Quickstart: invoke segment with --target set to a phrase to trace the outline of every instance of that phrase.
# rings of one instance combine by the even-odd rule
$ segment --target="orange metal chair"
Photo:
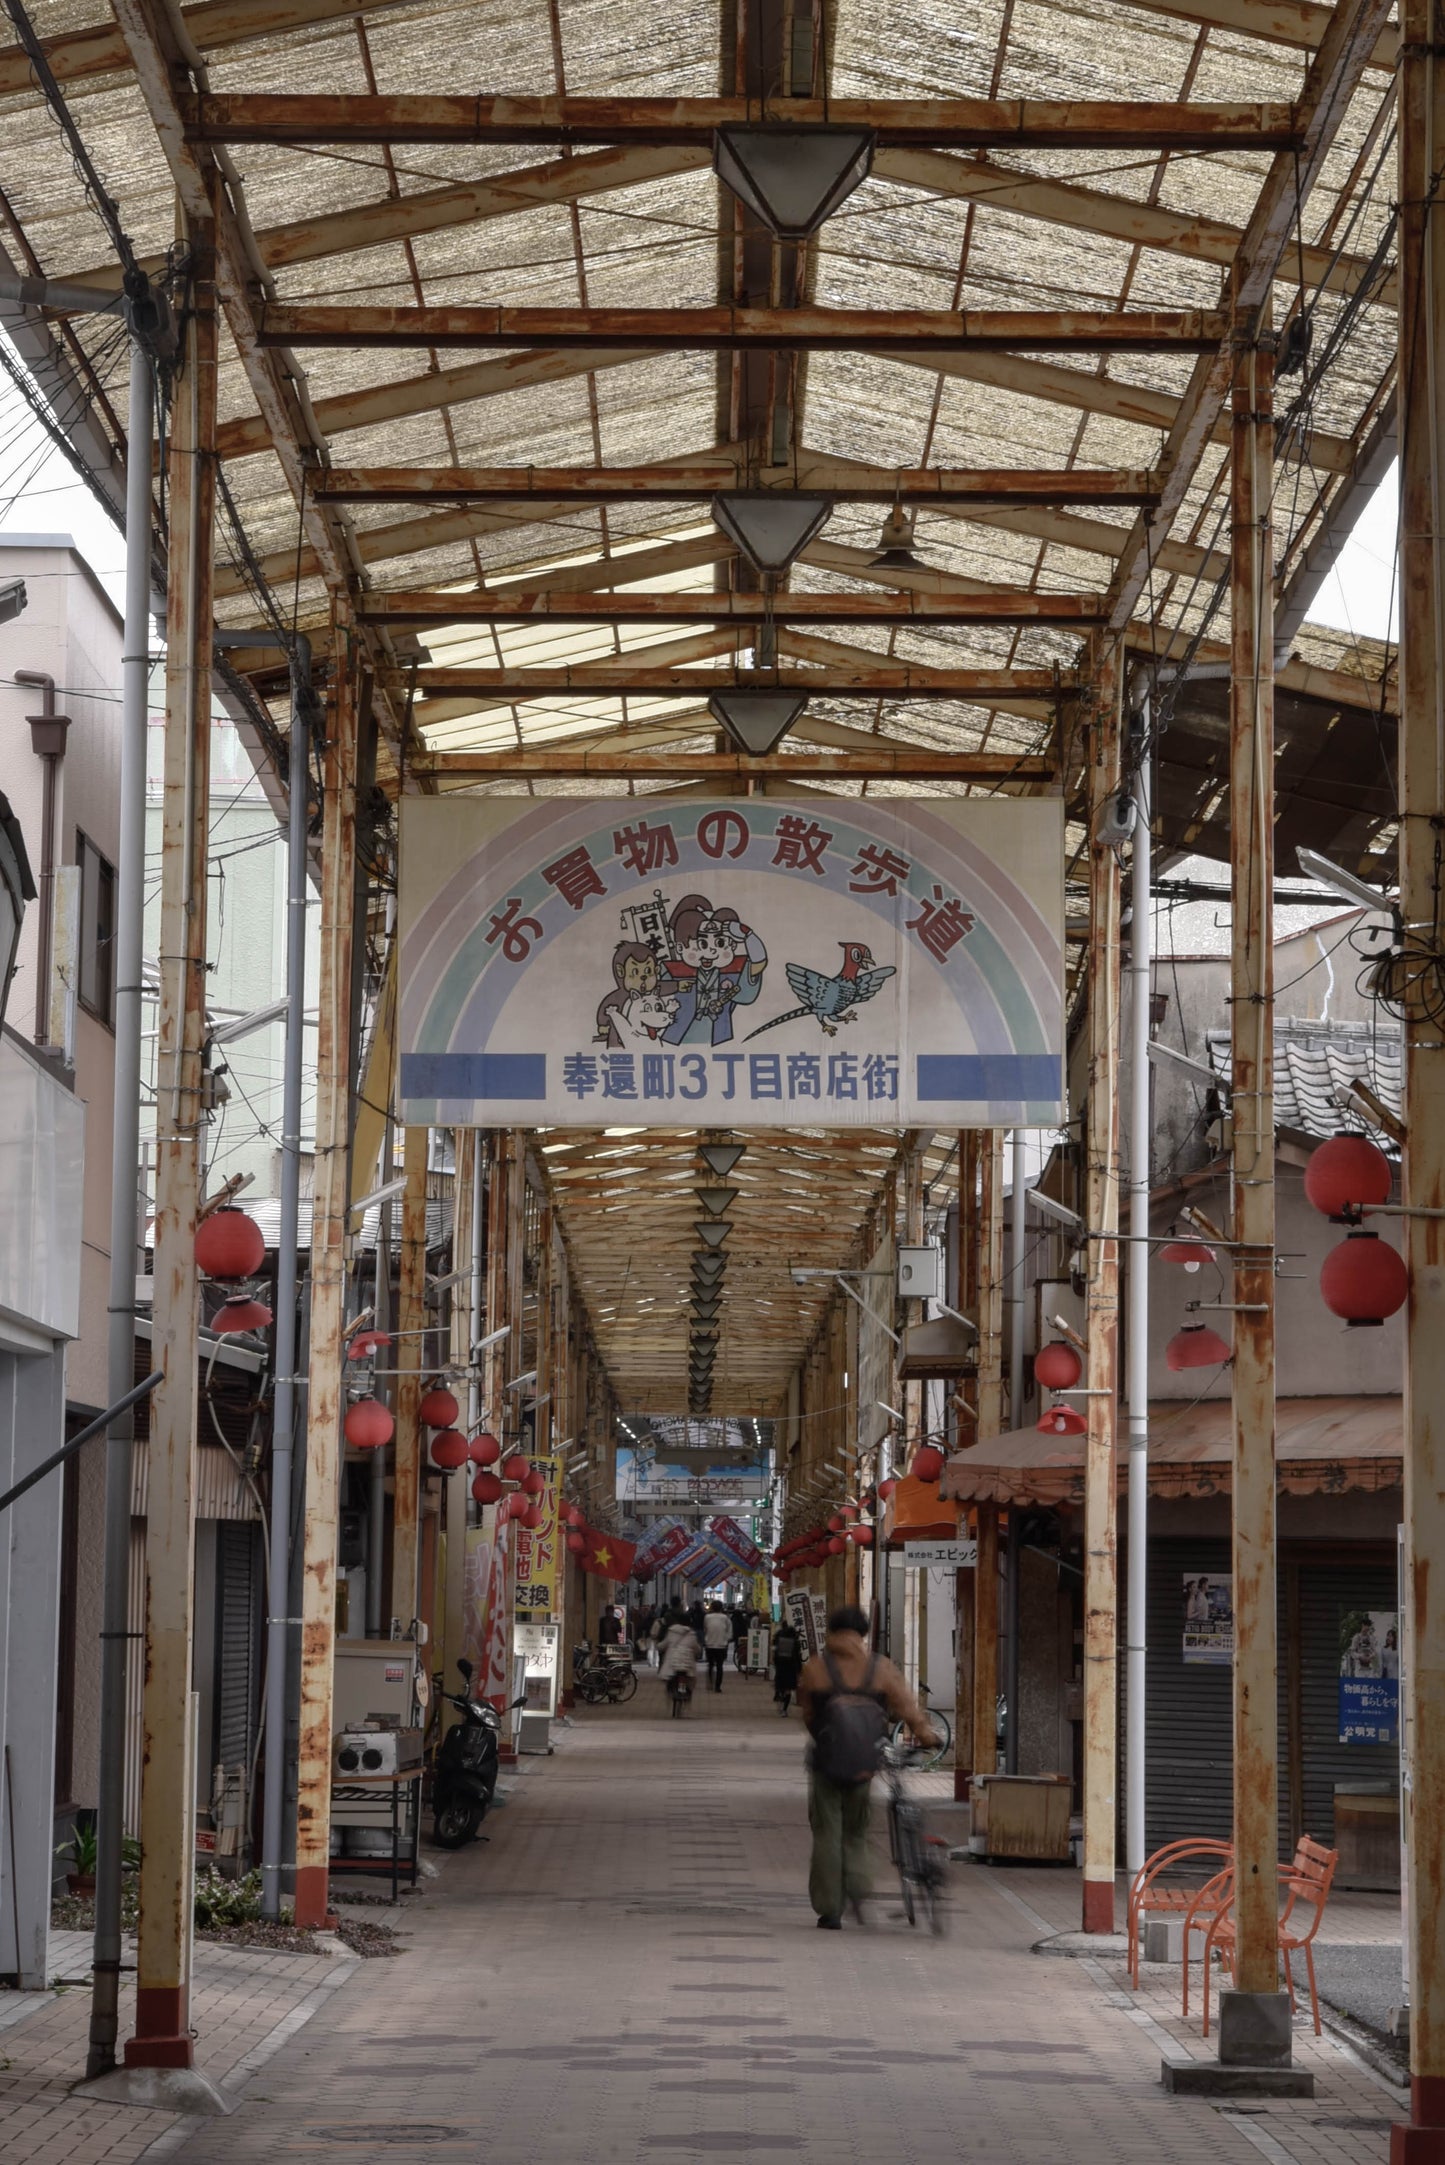
[[[1144,1920],[1150,1914],[1183,1915],[1201,1890],[1197,1887],[1166,1887],[1159,1884],[1161,1875],[1188,1868],[1197,1859],[1210,1858],[1216,1874],[1220,1865],[1232,1859],[1232,1843],[1206,1838],[1187,1838],[1170,1843],[1151,1855],[1136,1874],[1129,1891],[1126,1915],[1128,1943],[1127,1958],[1133,1989],[1139,1988],[1140,1944]]]
[[[1290,1864],[1278,1868],[1279,1881],[1287,1896],[1277,1924],[1278,1944],[1283,1961],[1292,2014],[1297,2006],[1291,1956],[1302,1951],[1305,1957],[1315,2035],[1322,2034],[1312,1946],[1327,1905],[1339,1854],[1305,1836],[1301,1838]],[[1210,1966],[1215,1950],[1223,1952],[1233,1969],[1236,1939],[1231,1868],[1227,1898],[1218,1906],[1206,1930],[1203,1971],[1203,2036],[1209,2035]],[[1301,1908],[1308,1911],[1308,1921],[1301,1931],[1296,1919]],[[1188,1926],[1186,1921],[1185,1999],[1187,2012],[1188,1971],[1187,1966]]]

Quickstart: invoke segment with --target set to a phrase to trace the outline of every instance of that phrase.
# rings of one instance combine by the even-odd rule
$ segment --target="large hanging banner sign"
[[[533,1621],[546,1621],[559,1607],[557,1584],[560,1542],[558,1518],[558,1500],[563,1463],[556,1457],[535,1457],[531,1463],[545,1477],[546,1487],[535,1500],[541,1519],[535,1530],[517,1521],[514,1608],[516,1616]]]
[[[1063,1116],[1063,811],[1059,799],[545,800],[404,797],[401,802],[400,1091],[408,1124],[835,1126],[856,1125],[1051,1125]]]

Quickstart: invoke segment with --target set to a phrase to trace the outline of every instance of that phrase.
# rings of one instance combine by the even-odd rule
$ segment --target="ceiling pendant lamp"
[[[709,711],[741,752],[761,758],[771,752],[805,711],[808,699],[794,694],[747,690],[714,693],[709,700]]]
[[[741,1145],[707,1142],[699,1146],[699,1154],[710,1173],[718,1180],[725,1180],[732,1171],[745,1151],[745,1146]]]
[[[1182,1268],[1188,1274],[1196,1274],[1205,1262],[1216,1261],[1215,1250],[1197,1236],[1187,1235],[1177,1238],[1173,1238],[1158,1251],[1159,1260]]]
[[[269,1326],[273,1320],[273,1311],[268,1305],[245,1296],[232,1296],[226,1300],[209,1320],[209,1328],[218,1335],[258,1332]]]
[[[869,174],[875,141],[872,129],[824,124],[805,127],[765,123],[725,125],[715,130],[713,162],[718,178],[782,241],[807,241]]]
[[[1209,1326],[1198,1323],[1185,1326],[1170,1339],[1165,1350],[1166,1365],[1175,1372],[1224,1364],[1231,1360],[1231,1351],[1227,1342]]]
[[[870,560],[870,568],[904,570],[924,570],[930,568],[913,552],[914,520],[896,503],[884,520],[880,533],[878,550]]]
[[[1072,1407],[1058,1405],[1048,1408],[1036,1424],[1037,1432],[1047,1435],[1060,1436],[1075,1436],[1087,1433],[1087,1421],[1084,1415]]]
[[[711,500],[710,513],[715,525],[761,574],[779,575],[787,570],[802,550],[815,538],[830,517],[831,506],[827,499],[774,490],[720,494]]]
[[[732,1229],[730,1223],[724,1220],[699,1221],[696,1230],[699,1238],[709,1250],[719,1251]]]
[[[698,1200],[711,1217],[722,1217],[740,1191],[734,1186],[709,1186],[697,1190]]]

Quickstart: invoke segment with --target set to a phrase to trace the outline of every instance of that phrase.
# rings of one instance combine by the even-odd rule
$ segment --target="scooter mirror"
[[[457,1666],[464,1679],[470,1682],[473,1674],[473,1666],[469,1659],[462,1657],[458,1659]]]
[[[525,1693],[511,1702],[512,1709],[523,1708],[528,1704]]]

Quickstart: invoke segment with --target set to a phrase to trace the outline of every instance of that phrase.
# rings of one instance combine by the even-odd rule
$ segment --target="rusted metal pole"
[[[976,1755],[974,1720],[975,1624],[974,1570],[960,1569],[955,1573],[955,1618],[954,1795],[960,1802],[969,1796]],[[959,1131],[957,1141],[958,1162],[955,1264],[955,1298],[958,1309],[965,1314],[977,1312],[980,1294],[980,1178],[981,1132],[972,1129]],[[970,1378],[960,1388],[959,1396],[976,1410],[978,1401],[977,1379]],[[958,1434],[967,1443],[976,1427],[965,1413],[959,1417]]]
[[[1088,1071],[1084,1142],[1087,1243],[1086,1342],[1087,1421],[1084,1517],[1084,1837],[1083,1930],[1113,1932],[1116,1831],[1117,1694],[1117,1529],[1116,1458],[1118,1331],[1120,899],[1120,865],[1113,846],[1091,838],[1089,943],[1087,959]],[[1121,777],[1121,651],[1113,643],[1098,649],[1089,776],[1090,835],[1097,835],[1099,817],[1119,792]]]
[[[978,1315],[977,1438],[981,1443],[1002,1434],[1004,1424],[1003,1251],[1004,1221],[1003,1130],[983,1130],[979,1136],[980,1188],[978,1222]],[[976,1507],[978,1550],[974,1573],[973,1724],[974,1773],[988,1776],[996,1771],[999,1614],[999,1512],[995,1504],[981,1503]]]
[[[1272,596],[1273,357],[1257,343],[1241,353],[1232,393],[1231,504],[1232,519],[1230,745],[1231,888],[1232,1234],[1235,1241],[1233,1358],[1232,1559],[1235,1625],[1234,1692],[1235,1992],[1223,1994],[1220,2021],[1220,2061],[1286,2067],[1290,2059],[1289,2003],[1278,1991],[1277,1915],[1277,1631],[1276,1622],[1273,1004],[1274,755]]]
[[[464,1433],[470,1435],[477,1426],[471,1348],[479,1333],[476,1322],[478,1290],[474,1262],[478,1196],[479,1135],[473,1129],[457,1129],[454,1146],[455,1168],[451,1270],[458,1275],[451,1290],[449,1386],[461,1400]],[[445,1475],[443,1490],[445,1561],[441,1599],[440,1650],[430,1666],[443,1672],[444,1689],[455,1676],[455,1663],[463,1648],[465,1567],[470,1483],[475,1469],[469,1462]],[[453,1725],[445,1717],[455,1715],[455,1710],[443,1705],[444,1727]]]
[[[391,1619],[393,1634],[405,1635],[418,1613],[421,1456],[419,1412],[426,1339],[427,1178],[429,1129],[410,1125],[405,1130],[403,1152],[404,1180],[398,1286],[398,1366],[394,1460]]]
[[[354,927],[356,782],[359,691],[356,648],[348,628],[333,620],[335,670],[323,758],[316,1107],[306,1451],[307,1459],[302,1617],[301,1713],[299,1734],[295,1919],[303,1928],[323,1925],[328,1909],[332,1720],[339,1481],[342,1461],[343,1331],[351,1119],[349,1060]]]
[[[187,223],[194,282],[173,412],[168,468],[169,536],[156,1128],[157,1154],[152,1365],[164,1373],[151,1405],[145,1567],[146,1632],[140,1827],[142,1850],[134,2033],[125,2048],[126,2067],[190,2069],[194,2056],[190,2004],[196,1745],[192,1727],[193,1571],[199,1298],[195,1244],[206,1114],[203,1048],[206,1031],[207,840],[211,722],[212,591],[217,375],[214,228]]]
[[[1437,183],[1445,126],[1445,9],[1439,0],[1402,0],[1399,98],[1401,539],[1400,906],[1405,925],[1436,952],[1440,942],[1438,846],[1445,821],[1445,530],[1441,450],[1445,435],[1445,222]],[[1445,1288],[1445,1218],[1409,1215],[1402,1221],[1411,1288],[1407,1312],[1405,1395],[1405,1635],[1401,1706],[1406,1747],[1411,2100],[1409,2122],[1392,2130],[1391,2165],[1440,2165],[1445,2158],[1445,1582],[1445,1385],[1440,1318]],[[1404,1201],[1408,1210],[1437,1211],[1445,1204],[1445,1046],[1435,973],[1415,975],[1405,1015],[1405,1098]]]

